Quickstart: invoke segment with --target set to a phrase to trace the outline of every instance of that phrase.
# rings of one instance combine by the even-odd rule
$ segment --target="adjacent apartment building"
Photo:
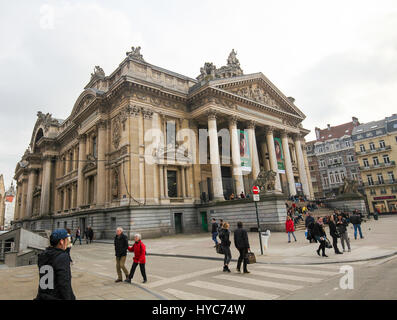
[[[370,211],[372,214],[376,208],[383,212],[397,212],[397,182],[396,178],[397,174],[396,168],[397,150],[397,113],[391,116],[381,120],[362,124],[354,128],[352,138],[354,142],[356,154],[360,165],[360,171],[364,189],[367,198]]]
[[[343,185],[343,178],[358,180],[361,185],[361,180],[359,172],[359,165],[355,153],[354,145],[352,139],[352,132],[359,124],[358,118],[353,117],[351,122],[345,123],[340,125],[334,126],[327,125],[326,129],[315,128],[316,140],[307,142],[306,147],[307,156],[314,194],[317,199],[332,197],[336,195],[340,186]]]

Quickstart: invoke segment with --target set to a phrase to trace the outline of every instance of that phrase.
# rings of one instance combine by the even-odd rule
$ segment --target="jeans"
[[[345,245],[344,243],[345,241],[349,250],[351,249],[350,244],[350,242],[347,231],[343,233],[341,233],[341,242],[343,250],[345,250]]]
[[[360,237],[361,238],[363,238],[361,227],[361,224],[353,224],[354,230],[354,236],[356,240],[357,238],[357,229],[358,229]]]
[[[126,256],[122,256],[120,257],[116,257],[116,269],[118,276],[118,280],[122,280],[122,271],[124,272],[126,279],[129,276],[128,271],[125,266]]]
[[[230,247],[231,246],[222,246],[223,251],[225,256],[224,259],[224,265],[228,265],[230,262],[232,258]]]
[[[77,240],[78,238],[81,246],[81,236],[76,236],[76,237],[73,242],[73,246]]]
[[[212,235],[212,239],[215,243],[216,246],[218,243],[217,239],[218,233],[217,232],[213,232]]]
[[[138,263],[134,262],[131,268],[130,273],[128,277],[131,280],[133,277],[136,269],[138,265]],[[145,268],[145,264],[139,264],[141,273],[143,278],[145,281],[147,280]]]
[[[291,233],[293,237],[294,237],[294,238],[296,242],[296,236],[295,238],[294,232],[288,232],[288,240],[290,243],[290,237]]]
[[[243,263],[243,271],[245,272],[247,271],[247,267],[248,261],[247,257],[246,257],[248,250],[247,248],[237,248],[240,254],[239,259],[238,257],[237,269],[240,270],[242,261]]]

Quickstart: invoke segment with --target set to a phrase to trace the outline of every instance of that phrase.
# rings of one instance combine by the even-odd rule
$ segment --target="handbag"
[[[216,246],[216,253],[220,254],[224,254],[223,248],[222,247],[220,243],[219,242]]]
[[[333,247],[328,239],[325,239],[325,244],[326,248],[330,249],[333,248]]]
[[[252,264],[256,263],[256,258],[254,253],[253,252],[249,252],[246,254],[247,264]]]

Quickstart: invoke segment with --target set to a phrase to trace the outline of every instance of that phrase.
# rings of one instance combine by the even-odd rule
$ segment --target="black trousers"
[[[322,254],[325,255],[325,252],[326,244],[325,240],[319,240],[320,244],[319,249],[318,247],[318,251],[322,250]]]
[[[340,252],[337,245],[338,239],[338,237],[332,236],[333,242],[333,246],[335,253],[336,253]]]
[[[132,266],[130,272],[129,277],[130,281],[133,277],[136,269],[138,265],[138,263],[134,262]],[[144,280],[147,280],[145,268],[145,264],[139,264],[141,273]]]
[[[237,269],[240,270],[241,266],[242,261],[243,263],[243,271],[247,271],[247,268],[248,260],[246,256],[248,252],[248,249],[246,248],[237,248],[240,254],[239,259],[238,257]]]

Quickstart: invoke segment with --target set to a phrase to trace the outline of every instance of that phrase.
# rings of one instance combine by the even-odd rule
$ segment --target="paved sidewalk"
[[[363,239],[354,240],[353,226],[349,225],[348,231],[352,249],[351,253],[347,252],[342,255],[335,255],[333,249],[327,249],[326,252],[329,258],[319,257],[315,252],[318,247],[316,243],[310,243],[305,239],[304,230],[296,232],[297,242],[287,243],[287,234],[280,232],[276,233],[272,233],[268,244],[269,246],[262,257],[260,254],[260,249],[258,233],[249,233],[249,238],[252,251],[256,254],[258,262],[280,264],[317,264],[330,263],[351,262],[375,259],[392,255],[397,253],[397,239],[396,235],[397,227],[397,216],[385,216],[376,221],[372,219],[362,224]],[[223,259],[223,255],[216,254],[210,233],[202,233],[204,234],[181,235],[177,235],[153,239],[143,239],[149,255],[171,255],[180,256],[199,257],[211,259]],[[232,243],[232,255],[233,259],[238,259],[238,252]],[[103,242],[112,243],[112,241],[101,241]],[[328,227],[326,231],[329,237]],[[338,245],[341,250],[340,241]]]

